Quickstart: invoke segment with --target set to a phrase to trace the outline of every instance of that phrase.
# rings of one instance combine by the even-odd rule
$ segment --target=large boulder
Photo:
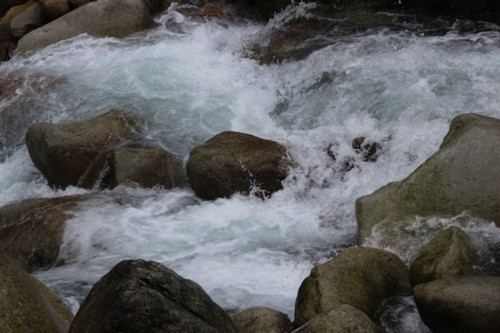
[[[469,276],[467,277],[453,278],[438,280],[418,285],[414,289],[414,296],[417,307],[423,321],[433,332],[480,333],[495,333],[499,331],[500,325],[500,277]]]
[[[21,202],[8,205],[0,208],[0,250],[7,253],[19,262],[26,271],[32,271],[52,265],[56,264],[63,239],[64,228],[66,221],[73,217],[73,212],[78,209],[78,202],[82,200],[82,196],[69,196],[63,197],[44,199],[29,199]]]
[[[109,168],[107,176],[105,180],[105,187],[113,188],[120,184],[133,183],[141,187],[150,187],[161,186],[166,189],[174,188],[182,182],[182,171],[180,164],[172,154],[158,147],[138,146],[122,146],[112,150],[109,160]]]
[[[348,304],[364,312],[368,317],[373,318],[384,300],[393,296],[409,294],[410,288],[408,273],[405,263],[395,255],[383,250],[372,248],[357,247],[345,250],[333,259],[312,269],[310,276],[303,281],[299,289],[295,307],[295,326],[303,325],[319,314],[328,312],[341,304]]]
[[[236,333],[237,331],[228,314],[212,301],[199,285],[178,275],[173,271],[156,262],[137,260],[128,260],[119,263],[95,284],[82,304],[71,325],[69,333],[90,332],[106,332],[139,333],[144,332],[197,333],[202,332],[211,333]]]
[[[0,332],[5,333],[37,333],[41,332],[48,333],[66,333],[68,329],[73,316],[69,310],[59,298],[49,289],[21,268],[8,256],[0,252]]]
[[[286,333],[291,331],[291,322],[287,315],[266,307],[253,307],[239,312],[231,317],[234,323],[239,330],[240,333]]]
[[[141,0],[123,0],[119,1],[111,0],[99,0],[80,7],[42,27],[33,31],[25,36],[19,41],[17,51],[20,53],[25,53],[37,50],[66,39],[68,39],[84,33],[98,37],[124,37],[129,35],[152,27],[154,22],[145,3]]]
[[[247,194],[254,190],[259,195],[267,196],[276,191],[282,189],[281,181],[287,177],[287,169],[290,165],[286,149],[283,145],[276,142],[237,132],[222,132],[191,151],[187,165],[187,175],[191,186],[195,193],[201,198],[210,200],[218,198],[229,197],[237,192]]]
[[[439,150],[410,175],[401,181],[388,184],[371,194],[356,200],[357,237],[359,244],[371,235],[373,228],[382,222],[388,225],[392,222],[402,225],[415,221],[415,217],[451,217],[466,212],[470,215],[492,221],[500,227],[500,175],[497,170],[500,163],[500,120],[478,114],[463,114],[454,118]],[[384,229],[378,228],[379,236],[383,238]],[[389,229],[395,229],[392,225]]]
[[[409,271],[410,279],[412,286],[430,281],[464,275],[472,270],[475,256],[476,255],[474,246],[467,234],[457,227],[450,227],[438,233],[427,246],[421,250],[411,264]]]
[[[347,333],[351,332],[362,333],[375,333],[379,332],[378,328],[370,318],[363,312],[352,306],[345,304],[335,305],[330,311],[316,316],[306,324],[295,330],[291,333]]]
[[[102,115],[85,121],[63,125],[44,123],[35,124],[29,127],[26,134],[26,144],[30,155],[35,165],[48,180],[49,185],[60,188],[64,188],[70,185],[86,188],[92,188],[100,178],[108,155],[111,149],[118,145],[128,141],[134,139],[141,128],[140,122],[132,115],[112,110]]]

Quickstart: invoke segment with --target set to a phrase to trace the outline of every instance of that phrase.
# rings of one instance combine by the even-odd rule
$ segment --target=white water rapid
[[[201,202],[188,187],[171,190],[122,188],[98,193],[83,205],[66,226],[61,256],[67,264],[35,274],[76,310],[92,285],[115,264],[124,259],[137,258],[159,261],[183,276],[199,283],[216,302],[226,309],[237,310],[253,306],[267,306],[286,313],[292,318],[297,289],[314,265],[327,261],[343,248],[355,245],[354,199],[370,193],[389,182],[403,179],[437,150],[454,115],[471,112],[500,117],[500,29],[495,25],[490,32],[459,34],[452,30],[443,36],[429,36],[384,30],[352,36],[313,53],[303,60],[263,66],[244,56],[245,46],[265,27],[254,23],[219,24],[211,21],[193,21],[171,8],[157,19],[162,25],[152,30],[126,39],[79,37],[52,46],[26,57],[17,56],[0,66],[0,73],[27,72],[63,78],[64,82],[36,89],[29,85],[18,88],[14,99],[0,101],[0,107],[28,97],[38,110],[31,120],[64,123],[90,118],[114,108],[134,112],[146,120],[151,138],[184,160],[192,148],[221,131],[230,130],[244,132],[285,144],[298,165],[284,182],[284,189],[266,200],[236,195],[229,199]],[[92,192],[70,187],[63,191],[51,189],[33,165],[24,146],[17,141],[4,148],[0,166],[0,206],[27,198],[50,197]],[[419,320],[411,300],[403,300],[382,316],[387,332],[428,332]],[[351,141],[360,135],[381,143],[380,156],[376,162],[365,162],[351,149]],[[468,231],[491,248],[500,233],[489,226],[468,224]],[[352,157],[357,167],[346,173],[342,170],[341,159]],[[336,163],[325,151],[331,143],[338,155]],[[434,221],[443,225],[461,223],[456,219]],[[410,249],[400,255],[407,262],[413,254]],[[376,238],[367,243],[376,245]]]

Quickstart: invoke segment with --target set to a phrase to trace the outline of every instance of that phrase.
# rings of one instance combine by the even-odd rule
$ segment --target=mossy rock
[[[473,266],[473,262],[476,254],[473,244],[467,234],[457,227],[450,227],[438,233],[427,246],[422,249],[413,261],[409,269],[410,279],[412,286],[430,281],[464,275],[472,270]]]
[[[356,199],[357,240],[360,244],[371,235],[374,227],[381,223],[393,222],[402,225],[415,222],[416,217],[454,217],[466,211],[470,216],[477,217],[495,222],[500,227],[500,175],[497,170],[500,163],[500,119],[474,114],[463,114],[454,118],[439,150],[410,175],[401,181],[388,184],[372,194]],[[378,236],[384,238],[383,234]]]
[[[403,261],[395,255],[383,250],[372,248],[359,247],[345,250],[336,257],[326,263],[313,268],[310,275],[302,283],[299,289],[295,307],[295,322],[296,326],[304,324],[319,314],[328,312],[340,304],[348,304],[364,312],[368,317],[373,318],[382,302],[386,299],[393,296],[409,294],[410,286],[407,268]]]
[[[0,332],[5,333],[66,333],[73,318],[72,314],[63,302],[48,288],[32,276],[23,270],[12,258],[5,254],[0,252]]]

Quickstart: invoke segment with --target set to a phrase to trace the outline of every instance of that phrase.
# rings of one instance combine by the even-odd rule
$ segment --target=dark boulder
[[[130,115],[113,110],[102,115],[86,121],[64,125],[59,125],[47,123],[38,123],[29,127],[26,134],[26,144],[30,155],[34,163],[46,178],[50,186],[64,188],[70,185],[86,188],[93,188],[101,179],[104,165],[111,149],[136,137],[141,127],[138,120]]]
[[[457,227],[450,227],[438,233],[431,241],[428,245],[421,250],[411,264],[409,271],[412,286],[430,281],[464,275],[472,271],[475,254],[474,246],[467,234]]]
[[[0,249],[14,258],[22,265],[24,269],[30,272],[56,264],[63,239],[63,234],[66,221],[73,217],[73,212],[78,209],[78,203],[83,198],[79,196],[69,196],[65,197],[42,199],[31,199],[5,206],[0,209]]]
[[[218,198],[229,197],[236,193],[248,194],[253,190],[257,190],[256,195],[268,196],[274,192],[282,189],[281,181],[287,177],[287,169],[291,164],[287,156],[286,147],[276,142],[260,138],[247,134],[235,132],[222,132],[191,151],[187,165],[187,174],[191,187],[200,198],[211,200]]]
[[[68,329],[73,316],[69,310],[59,298],[48,288],[22,269],[17,263],[8,256],[0,252],[0,332],[5,333],[66,333]]]
[[[295,307],[295,326],[303,325],[319,314],[328,312],[341,304],[348,304],[364,312],[368,317],[373,318],[383,301],[390,297],[400,295],[409,294],[410,286],[407,268],[403,261],[395,255],[383,250],[372,248],[357,247],[345,250],[333,259],[312,269],[310,276],[303,281],[299,289]]]
[[[263,307],[253,307],[239,312],[231,317],[234,323],[239,330],[240,333],[286,333],[291,331],[291,322],[287,315],[269,308]]]
[[[438,280],[414,286],[414,296],[417,307],[423,321],[433,332],[476,333],[499,333],[500,323],[500,277],[471,276],[465,277],[453,278]]]
[[[147,332],[194,333],[206,332],[221,333],[236,333],[237,331],[228,314],[212,301],[199,285],[178,275],[173,271],[156,262],[137,260],[127,260],[119,263],[95,284],[82,304],[71,325],[69,333],[91,332],[96,333],[110,332],[135,333]]]

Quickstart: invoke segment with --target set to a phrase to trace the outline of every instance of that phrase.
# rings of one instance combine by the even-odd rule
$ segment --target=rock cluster
[[[176,187],[181,182],[181,170],[174,156],[159,147],[145,145],[141,143],[142,124],[132,115],[112,110],[104,114],[90,120],[64,125],[58,125],[47,123],[38,123],[29,127],[26,134],[26,144],[33,162],[46,178],[50,186],[64,188],[71,185],[85,188],[104,187],[115,187],[121,183],[132,182],[144,187],[162,186],[166,188]]]

